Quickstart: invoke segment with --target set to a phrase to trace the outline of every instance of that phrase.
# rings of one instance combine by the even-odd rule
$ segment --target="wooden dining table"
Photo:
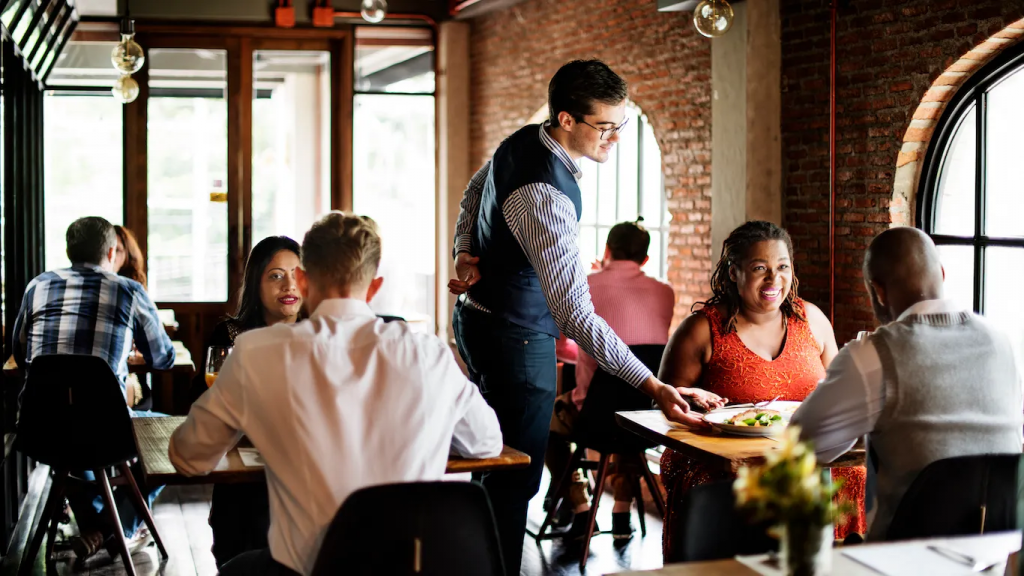
[[[144,478],[149,485],[169,485],[255,482],[265,479],[264,466],[246,466],[238,449],[253,447],[244,436],[236,447],[232,448],[213,471],[204,476],[186,476],[176,471],[169,459],[168,450],[171,434],[185,421],[185,417],[169,416],[168,417],[132,418],[133,428]],[[446,473],[482,472],[523,468],[529,465],[531,456],[504,445],[501,455],[493,458],[473,459],[450,456],[446,468]]]
[[[620,426],[646,439],[686,455],[703,460],[735,473],[741,466],[762,464],[766,453],[780,449],[781,442],[765,437],[743,437],[724,434],[710,430],[693,430],[667,420],[659,410],[616,412],[616,419]],[[830,468],[863,466],[865,462],[865,449],[856,447],[829,464]]]

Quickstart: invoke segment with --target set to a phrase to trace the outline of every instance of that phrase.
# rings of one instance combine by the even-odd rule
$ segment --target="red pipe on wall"
[[[836,52],[837,0],[832,0],[830,4],[831,20],[830,47],[829,130],[829,155],[830,169],[829,230],[828,236],[829,248],[829,319],[831,324],[835,325],[835,258],[836,182]]]

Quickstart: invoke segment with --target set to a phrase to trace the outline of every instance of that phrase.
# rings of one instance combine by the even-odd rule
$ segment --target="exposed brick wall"
[[[855,0],[841,3],[838,26],[837,137],[836,335],[841,344],[853,337],[857,330],[868,329],[875,324],[860,272],[863,251],[871,237],[910,213],[910,207],[889,205],[913,199],[893,195],[898,155],[918,105],[940,75],[966,54],[1024,16],[1024,4],[997,0]],[[794,239],[802,295],[828,311],[828,195],[829,13],[827,0],[782,0],[784,220]],[[926,139],[931,133],[917,135]]]
[[[658,13],[655,0],[528,0],[512,8],[473,20],[471,40],[471,154],[473,165],[480,166],[507,135],[520,127],[546,102],[547,82],[559,66],[572,59],[595,57],[603,60],[628,81],[630,97],[650,119],[661,149],[669,210],[672,216],[668,255],[669,281],[677,291],[677,319],[688,310],[693,301],[706,296],[711,264],[710,107],[710,41],[695,33],[689,13]]]

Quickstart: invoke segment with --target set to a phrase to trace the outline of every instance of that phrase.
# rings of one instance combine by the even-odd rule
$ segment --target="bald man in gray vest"
[[[868,502],[868,540],[884,540],[890,523],[902,497],[922,469],[936,461],[959,456],[1022,453],[1024,417],[1021,382],[1010,341],[983,318],[943,298],[944,271],[936,247],[927,234],[913,228],[900,227],[884,231],[873,240],[866,253],[863,272],[876,317],[883,326],[871,334],[846,345],[832,363],[824,380],[794,415],[793,423],[802,427],[802,439],[813,441],[820,462],[828,463],[851,448],[857,438],[867,434],[871,455]]]

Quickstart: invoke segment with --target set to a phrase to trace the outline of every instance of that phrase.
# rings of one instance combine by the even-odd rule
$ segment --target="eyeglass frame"
[[[603,141],[610,139],[612,135],[618,134],[628,123],[629,119],[627,116],[620,125],[609,128],[599,128],[590,124],[581,118],[577,120],[580,123],[588,126],[600,132],[600,139]]]

